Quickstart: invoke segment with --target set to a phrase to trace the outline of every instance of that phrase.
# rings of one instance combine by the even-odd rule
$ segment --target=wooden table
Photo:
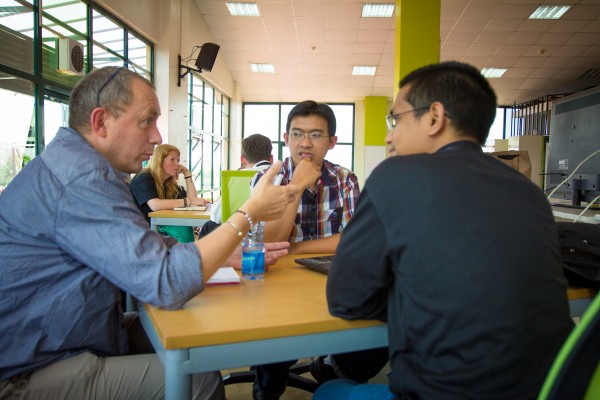
[[[581,317],[584,312],[593,300],[596,294],[595,290],[589,288],[585,288],[569,287],[567,290],[567,295],[569,302],[570,313],[571,317]]]
[[[157,230],[160,225],[192,226],[201,226],[210,219],[210,204],[205,211],[186,211],[164,210],[151,212],[147,215],[150,217],[151,221],[150,225],[152,230]]]
[[[325,294],[326,276],[303,268],[294,262],[295,258],[305,257],[309,255],[285,256],[268,271],[264,281],[243,281],[240,285],[207,287],[203,292],[188,302],[182,310],[168,311],[145,305],[140,310],[141,321],[152,343],[165,367],[166,400],[191,398],[191,374],[310,357],[386,346],[388,341],[386,324],[374,321],[348,321],[331,316],[328,311]],[[567,292],[572,316],[580,316],[596,294],[593,290],[585,288],[569,288]]]
[[[376,321],[348,321],[331,316],[328,311],[325,294],[326,276],[303,268],[295,263],[294,259],[304,255],[286,256],[268,271],[264,281],[242,281],[241,285],[207,287],[202,293],[189,301],[182,310],[168,311],[145,305],[140,310],[141,321],[165,367],[166,399],[191,399],[191,373],[203,372],[297,359],[327,354],[369,349],[387,345],[387,325]]]

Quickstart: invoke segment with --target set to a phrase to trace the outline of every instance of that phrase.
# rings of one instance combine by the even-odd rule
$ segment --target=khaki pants
[[[9,382],[0,382],[0,398],[13,400],[38,399],[43,400],[82,399],[113,400],[148,400],[164,398],[164,368],[156,354],[147,354],[110,357],[100,357],[90,353],[83,353],[71,358],[58,362],[36,371],[29,378],[14,379]],[[194,399],[224,399],[225,395],[221,377],[218,372],[193,375],[193,389]]]
[[[28,378],[15,377],[9,381],[0,381],[0,400],[34,400],[38,399],[43,400],[151,400],[164,398],[164,368],[153,348],[142,327],[137,313],[133,312],[124,314],[127,329],[130,355],[107,357],[100,357],[88,352],[55,363],[36,371]],[[222,400],[226,398],[221,376],[219,372],[193,374],[193,399]]]

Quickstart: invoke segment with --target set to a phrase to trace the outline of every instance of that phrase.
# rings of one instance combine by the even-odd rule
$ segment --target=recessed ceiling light
[[[229,11],[232,16],[259,16],[260,14],[256,3],[232,2],[226,2],[226,5]]]
[[[529,19],[558,19],[562,17],[572,6],[570,5],[540,5],[529,17]]]
[[[263,73],[275,73],[274,65],[272,64],[251,64],[251,68],[252,72]]]
[[[378,18],[391,17],[393,14],[395,3],[383,4],[379,4],[367,3],[363,4],[362,17],[374,17]]]
[[[376,66],[353,66],[352,73],[352,75],[357,75],[374,76],[376,71]]]
[[[508,70],[505,68],[499,68],[491,67],[489,68],[483,68],[481,71],[482,75],[487,78],[499,78]]]

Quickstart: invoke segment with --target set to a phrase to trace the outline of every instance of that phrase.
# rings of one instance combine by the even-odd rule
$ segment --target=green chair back
[[[259,172],[255,170],[223,170],[221,173],[222,197],[222,222],[226,221],[250,196],[250,184],[253,178]]]
[[[595,372],[588,386],[584,400],[591,400],[598,399],[600,395],[600,363],[596,368]]]
[[[537,400],[590,399],[600,399],[600,295],[596,296],[581,318],[579,323],[570,334],[561,348],[546,378]]]

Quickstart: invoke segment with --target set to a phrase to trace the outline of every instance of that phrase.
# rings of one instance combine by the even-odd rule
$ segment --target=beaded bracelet
[[[228,220],[226,222],[230,224],[237,232],[237,234],[239,237],[243,237],[244,236],[242,231],[232,222]]]
[[[183,198],[184,204],[183,206],[184,208],[187,207],[188,203],[187,205],[187,197],[185,198]]]
[[[248,230],[251,232],[252,232],[254,224],[252,219],[248,213],[242,210],[239,209],[234,212],[235,213],[240,213],[244,215],[248,221],[250,229]]]
[[[189,176],[184,176],[184,179],[188,179],[193,177],[191,175]]]

